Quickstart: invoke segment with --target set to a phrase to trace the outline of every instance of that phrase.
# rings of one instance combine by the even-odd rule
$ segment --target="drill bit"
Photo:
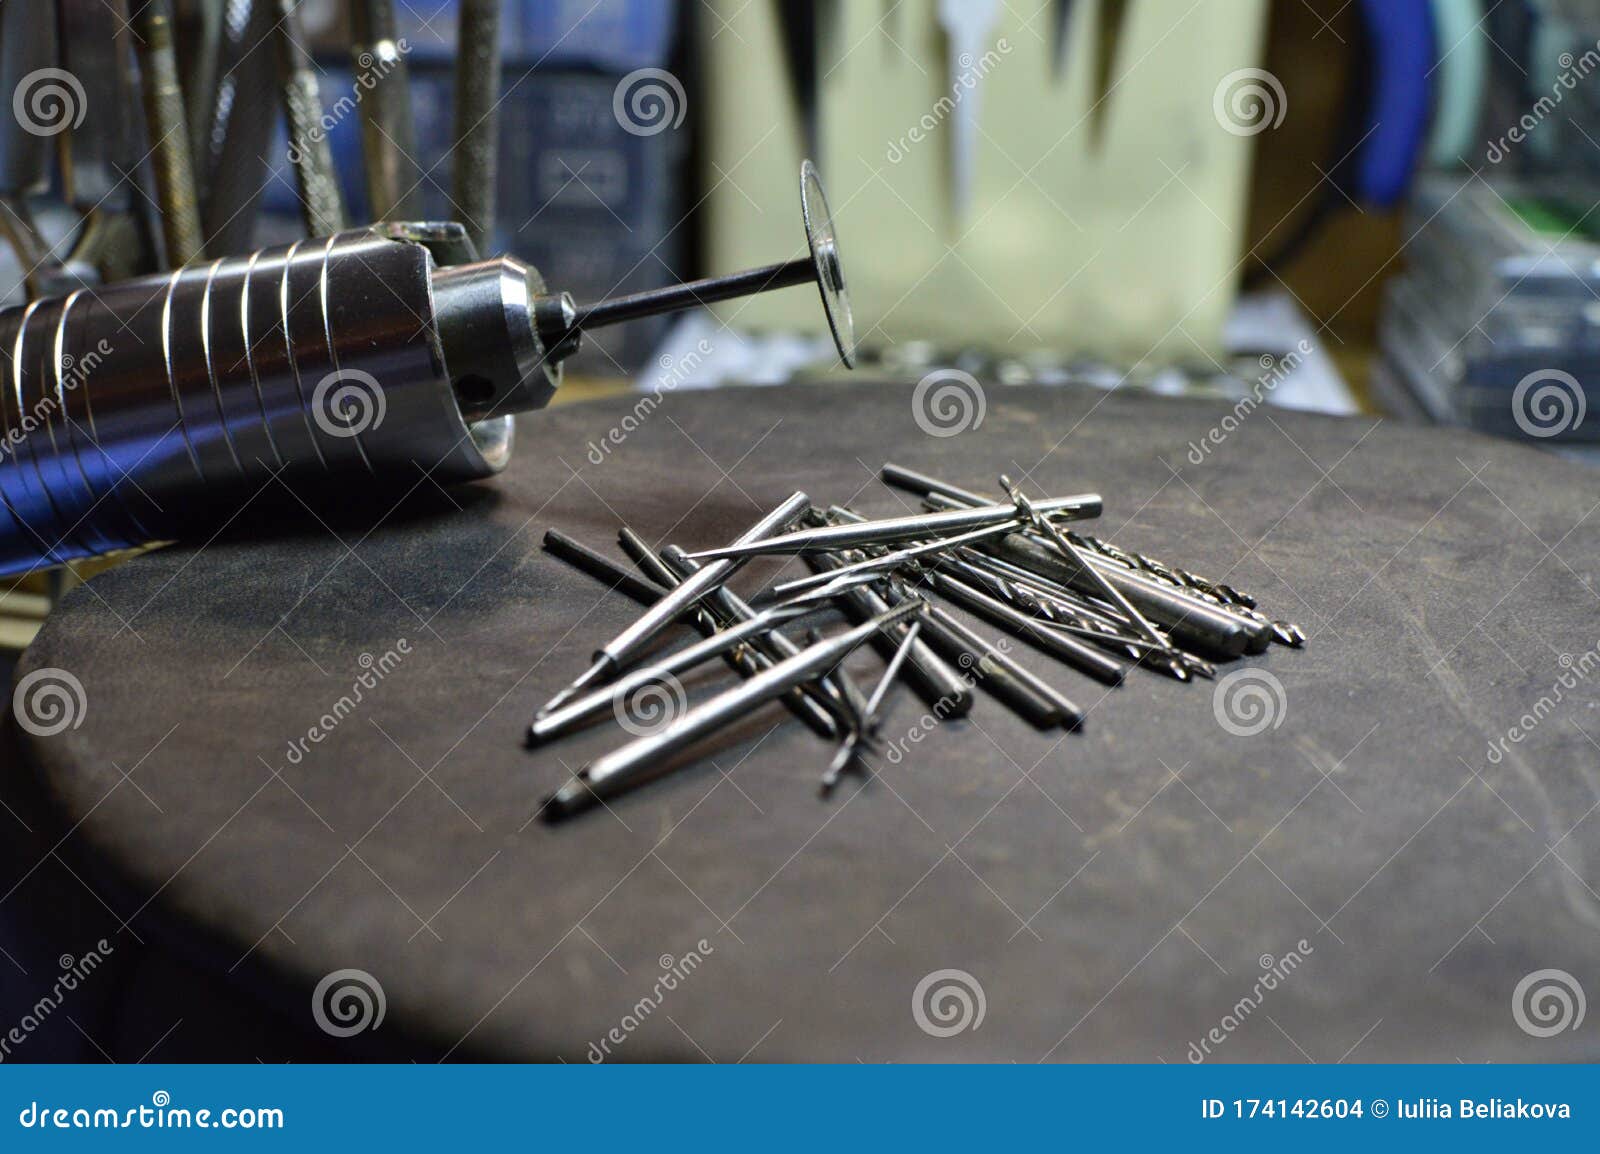
[[[876,633],[923,611],[922,602],[914,600],[803,651],[744,683],[692,708],[663,729],[638,739],[594,761],[556,790],[540,809],[546,822],[555,822],[574,815],[608,798],[648,781],[669,769],[671,757],[776,697],[830,669]]]
[[[861,709],[861,724],[846,737],[821,779],[821,790],[826,795],[836,786],[845,769],[858,762],[876,735],[879,726],[881,709],[888,690],[895,680],[917,641],[922,625],[922,621],[912,621],[906,631],[873,692]]]
[[[677,587],[615,638],[596,652],[591,667],[548,702],[541,712],[551,711],[589,687],[611,679],[675,618],[685,609],[701,600],[711,591],[729,579],[743,562],[732,560],[719,560],[705,566]],[[758,522],[740,538],[740,542],[752,542],[782,531],[804,512],[810,500],[803,492],[796,492]]]
[[[721,559],[773,555],[806,555],[859,547],[952,536],[977,528],[1002,524],[1015,525],[1020,517],[1016,505],[996,504],[973,508],[904,516],[857,523],[824,525],[749,542],[741,541],[689,555],[697,559]],[[1096,493],[1040,501],[1036,507],[1041,515],[1075,519],[1099,516],[1101,501]]]

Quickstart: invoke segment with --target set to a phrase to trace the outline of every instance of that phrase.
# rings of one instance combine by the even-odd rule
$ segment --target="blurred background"
[[[953,372],[994,385],[1073,383],[1468,426],[1586,456],[1600,421],[1584,419],[1599,335],[1600,2],[1584,0],[562,0],[0,0],[0,71],[14,112],[0,156],[0,290],[7,304],[385,219],[461,219],[485,249],[531,260],[550,286],[589,300],[798,255],[795,177],[802,156],[818,160],[842,238],[863,354],[859,386]],[[605,332],[572,361],[558,404],[623,390],[765,385],[840,372],[813,294],[797,289],[680,317],[651,319]],[[0,645],[19,650],[73,572],[27,578],[0,597]],[[464,98],[486,111],[459,119]],[[191,203],[173,196],[186,173]]]

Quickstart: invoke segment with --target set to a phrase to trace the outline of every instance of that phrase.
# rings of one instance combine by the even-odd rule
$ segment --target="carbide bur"
[[[860,756],[876,735],[880,719],[880,712],[888,690],[897,677],[918,638],[922,625],[922,620],[913,620],[870,697],[861,708],[861,725],[843,741],[819,782],[824,797],[837,785],[844,770],[859,761]]]
[[[544,541],[547,550],[581,570],[648,606],[658,603],[671,587],[652,584],[595,550],[556,530],[547,531]],[[759,656],[747,647],[723,653],[723,661],[742,677],[751,677],[765,667]],[[692,624],[706,637],[719,631],[719,623],[700,607],[689,607],[680,617]],[[808,724],[813,724],[823,736],[832,737],[836,731],[826,714],[814,719],[808,711],[796,710]],[[545,705],[535,717],[543,717],[561,707]]]
[[[830,739],[837,737],[841,726],[849,728],[848,708],[839,698],[837,690],[824,680],[821,684],[806,683],[798,687],[792,696],[800,712],[808,714],[806,719],[819,734]],[[747,620],[757,612],[740,597],[724,586],[711,591],[705,601],[706,606],[724,621]],[[767,662],[776,662],[795,655],[800,648],[779,630],[772,630],[754,639],[751,644]],[[677,546],[668,546],[659,556],[678,581],[686,580],[701,568]],[[827,722],[825,728],[819,722]]]
[[[859,734],[852,732],[841,742],[820,781],[820,791],[825,797],[835,788],[845,769],[857,760],[865,741]]]
[[[775,555],[810,555],[852,548],[950,537],[990,525],[1015,523],[1020,517],[1016,505],[993,504],[977,507],[842,524],[828,524],[750,541],[743,541],[689,555],[697,559],[721,559]],[[1036,507],[1041,515],[1063,519],[1098,515],[1101,501],[1095,493],[1039,501]]]
[[[894,683],[917,641],[923,625],[923,621],[915,620],[910,623],[900,642],[899,647],[889,662],[884,673],[867,702],[866,711],[869,726],[876,728],[884,700],[890,687]]]
[[[859,736],[865,736],[868,723],[867,700],[855,679],[841,664],[821,679],[835,686],[851,717],[851,730]],[[824,638],[819,629],[812,629],[807,632],[808,643],[812,645],[822,644]]]
[[[694,707],[661,730],[638,739],[594,761],[554,792],[540,809],[543,819],[552,822],[564,819],[668,771],[671,757],[785,692],[829,670],[861,644],[885,629],[925,610],[924,602],[914,600],[803,651],[729,690]]]
[[[923,622],[923,635],[930,646],[943,658],[960,669],[978,685],[1028,723],[1040,729],[1050,729],[1062,724],[1065,716],[1052,697],[1039,693],[1018,676],[1015,665],[995,648],[977,638],[977,644],[972,644],[944,625],[949,615],[940,612],[941,607],[930,604],[928,619]],[[911,595],[902,581],[890,580],[885,594],[890,604],[899,604]]]
[[[596,652],[591,666],[546,705],[545,710],[552,710],[590,686],[612,679],[688,606],[693,605],[727,580],[740,567],[741,561],[721,560],[704,566],[649,609],[620,634]],[[737,540],[741,543],[749,543],[782,532],[809,507],[809,498],[802,492],[796,492],[767,514]]]
[[[670,563],[630,528],[624,527],[619,533],[619,543],[632,560],[651,578],[670,590],[678,587],[695,570]],[[833,717],[837,711],[830,700],[805,686],[785,695],[784,702],[796,716],[821,736],[832,740],[840,730]],[[758,615],[724,588],[709,594],[698,610],[710,621],[713,632],[724,626],[750,620]],[[746,667],[741,667],[741,675],[749,676],[793,653],[792,647],[786,652],[772,640],[782,636],[769,628],[749,637],[749,644],[738,652]],[[668,553],[678,552],[669,546]]]
[[[912,644],[904,677],[924,702],[945,716],[964,716],[971,708],[973,695],[970,685],[922,637]],[[842,591],[837,598],[838,603],[852,619],[859,622],[881,613],[889,607],[887,602],[871,588],[863,586]],[[833,568],[844,562],[830,555],[805,558],[808,564],[818,569]],[[887,659],[898,644],[899,636],[886,636],[875,640],[875,645]]]
[[[691,669],[714,657],[725,655],[753,635],[799,614],[804,610],[777,608],[722,631],[715,632],[704,639],[648,665],[629,672],[613,684],[572,701],[556,711],[537,718],[529,728],[528,739],[530,746],[548,741],[613,708],[635,690]]]
[[[820,572],[781,583],[773,587],[773,593],[780,596],[789,596],[817,586],[827,587],[836,581],[844,582],[859,575],[885,572],[907,561],[1013,531],[1016,526],[1003,522],[995,525],[985,526],[954,536],[921,542],[877,556],[870,556],[831,572]]]

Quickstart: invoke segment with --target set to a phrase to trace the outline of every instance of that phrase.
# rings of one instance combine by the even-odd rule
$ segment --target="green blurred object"
[[[853,239],[852,290],[859,313],[877,323],[860,335],[863,345],[885,347],[913,340],[1165,362],[1221,352],[1223,323],[1236,294],[1254,138],[1281,121],[1282,85],[1260,69],[1267,7],[1263,0],[1207,0],[1181,7],[1147,0],[1077,0],[1064,69],[1056,61],[1047,5],[1036,13],[1002,5],[986,46],[952,86],[938,0],[901,0],[888,21],[880,5],[839,5],[836,60],[820,75],[818,149],[842,230]],[[777,202],[807,137],[785,77],[785,37],[773,5],[707,0],[714,16],[702,22],[705,234],[709,269],[720,273],[771,258],[772,222],[758,206]],[[817,333],[814,311],[797,293],[722,310],[721,317],[746,329]],[[969,210],[958,215],[949,173],[962,100],[981,89]],[[1253,93],[1273,102],[1263,123],[1236,123],[1237,108]]]

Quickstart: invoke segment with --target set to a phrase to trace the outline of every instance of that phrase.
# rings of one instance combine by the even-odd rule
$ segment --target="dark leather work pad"
[[[1537,450],[1468,434],[1258,409],[1206,453],[1196,449],[1230,407],[1081,390],[988,386],[981,425],[948,437],[924,431],[909,386],[868,384],[675,393],[637,413],[638,395],[556,409],[521,420],[515,460],[498,480],[447,494],[419,472],[410,495],[359,507],[265,493],[212,541],[162,549],[97,577],[55,612],[17,671],[68,670],[85,690],[80,726],[22,742],[75,864],[133,930],[184,955],[295,1029],[352,1057],[661,1060],[1192,1060],[1570,1060],[1600,1056],[1600,1014],[1545,1038],[1513,999],[1527,975],[1557,969],[1600,996],[1600,713],[1595,707],[1600,558],[1597,475]],[[1005,471],[1039,494],[1103,493],[1101,536],[1247,589],[1311,640],[1221,668],[1262,670],[1282,688],[1260,733],[1220,724],[1217,682],[1178,683],[1141,670],[1111,691],[1017,644],[1015,655],[1091,711],[1081,733],[1038,733],[981,692],[969,718],[928,726],[922,701],[897,690],[883,732],[902,749],[823,800],[816,785],[833,749],[776,704],[757,712],[674,773],[572,822],[551,828],[535,817],[547,792],[625,735],[609,723],[531,753],[521,741],[531,714],[639,610],[541,549],[553,525],[613,555],[619,525],[693,549],[726,542],[793,490],[883,516],[916,506],[874,478],[889,459],[989,492]],[[327,1040],[312,1015],[312,989],[339,969],[365,970],[383,989],[384,1023],[346,1040]],[[732,682],[720,664],[687,680],[691,698]],[[850,663],[866,683],[883,664],[866,650]],[[777,568],[766,564],[735,583],[747,592]]]

